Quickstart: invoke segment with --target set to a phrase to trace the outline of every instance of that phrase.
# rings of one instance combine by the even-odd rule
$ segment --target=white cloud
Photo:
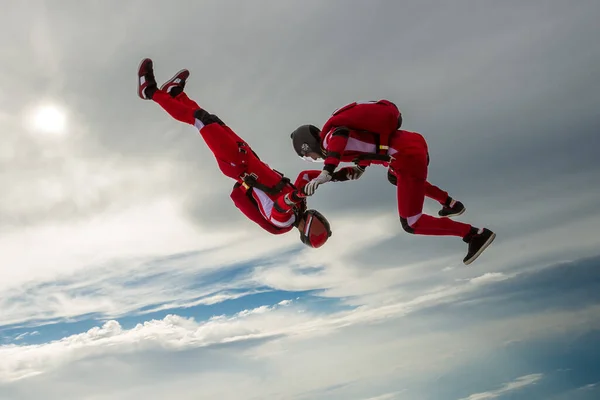
[[[594,389],[600,385],[600,382],[597,382],[589,384],[579,387],[578,390],[590,390]]]
[[[285,237],[276,237],[266,234],[257,235],[254,227],[215,233],[190,224],[181,214],[176,202],[165,199],[139,208],[95,218],[75,225],[34,227],[4,236],[0,240],[0,245],[9,250],[0,254],[0,265],[18,265],[20,268],[1,268],[0,301],[3,311],[0,320],[2,324],[26,323],[38,319],[55,319],[96,313],[113,318],[146,306],[148,312],[219,302],[257,292],[257,286],[270,285],[277,289],[296,290],[330,288],[357,294],[378,291],[379,280],[372,280],[371,284],[347,286],[357,274],[357,267],[346,264],[340,255],[360,247],[339,233],[329,248],[317,251],[306,249],[298,255],[289,257],[277,254],[300,244],[294,231]],[[361,225],[369,238],[362,245],[373,244],[391,235],[378,233],[386,216],[374,219],[370,216],[356,215],[352,218],[341,218],[336,221],[340,229]],[[231,265],[251,262],[256,271],[252,276],[216,282],[207,282],[199,277]],[[316,264],[326,267],[323,272],[303,276],[298,270],[312,269]],[[181,258],[169,259],[169,255],[191,251],[195,253]],[[130,285],[131,280],[144,281],[143,285]],[[27,251],[31,243],[36,243],[35,252]],[[394,274],[389,271],[381,273],[389,278]]]
[[[0,324],[24,323],[31,320],[70,317],[91,313],[100,313],[110,316],[117,316],[150,305],[153,310],[213,303],[255,292],[254,283],[246,280],[201,283],[201,288],[194,284],[201,275],[235,264],[247,262],[263,257],[277,259],[276,254],[300,242],[292,232],[286,237],[274,237],[265,233],[257,236],[257,227],[248,226],[232,231],[217,231],[195,225],[184,215],[177,200],[167,197],[150,201],[146,204],[65,224],[51,223],[16,230],[8,229],[0,237],[0,305],[3,311],[0,316]],[[168,257],[192,251],[191,255],[174,259]],[[225,289],[243,289],[241,293],[228,293]],[[127,284],[135,280],[144,281],[142,285]]]
[[[405,392],[403,391],[397,391],[395,392],[387,393],[366,399],[364,400],[400,400],[401,398],[400,394]]]
[[[436,331],[424,324],[422,330],[407,329],[399,314],[391,314],[384,310],[360,310],[324,316],[301,311],[296,307],[263,306],[228,316],[220,316],[204,322],[172,315],[160,320],[152,320],[126,330],[114,320],[83,333],[39,345],[9,345],[0,347],[0,378],[4,383],[0,391],[18,390],[22,398],[35,398],[35,382],[41,382],[59,397],[69,390],[72,398],[90,398],[106,382],[112,382],[99,398],[131,398],[133,391],[137,397],[155,398],[178,382],[182,384],[180,399],[194,399],[200,389],[204,395],[233,400],[245,396],[284,398],[345,399],[350,395],[368,398],[386,393],[388,397],[404,387],[381,390],[399,382],[429,382],[428,377],[446,372],[496,350],[509,338],[528,340],[575,334],[599,326],[600,307],[594,307],[574,312],[549,312],[532,316],[508,318],[497,321],[484,321],[447,332]],[[533,375],[515,380],[495,390],[474,395],[469,400],[494,398],[503,393],[521,388],[540,379]],[[64,382],[89,368],[91,372],[76,376],[82,387],[66,387]],[[417,400],[409,391],[401,393],[401,398]],[[127,376],[127,384],[118,384],[123,373]],[[264,378],[268,376],[270,384],[265,386]],[[326,388],[340,386],[334,392]],[[267,341],[248,342],[260,338]],[[226,344],[234,345],[229,351]]]
[[[2,268],[0,290],[1,324],[25,324],[36,319],[51,320],[93,313],[115,318],[145,307],[147,312],[204,304],[208,305],[254,293],[265,285],[277,290],[321,290],[324,297],[341,298],[350,305],[412,304],[451,298],[476,289],[478,285],[514,278],[524,271],[555,265],[553,256],[578,257],[592,253],[598,246],[598,235],[589,235],[578,241],[562,241],[571,231],[592,232],[600,219],[596,215],[532,234],[517,241],[501,236],[472,268],[464,268],[454,253],[436,257],[435,252],[419,262],[418,254],[429,248],[435,251],[436,244],[425,238],[399,233],[394,214],[339,216],[335,222],[338,232],[351,232],[361,228],[362,235],[334,234],[330,246],[315,251],[308,249],[291,256],[281,256],[279,252],[298,246],[297,236],[292,232],[285,238],[256,233],[251,227],[234,232],[222,231],[216,234],[193,225],[181,213],[175,201],[162,200],[142,208],[97,218],[75,225],[38,227],[0,237],[0,245],[5,250],[0,256],[1,266],[18,265],[20,268]],[[370,252],[370,247],[390,239],[399,241],[388,250],[403,256],[397,261],[371,268],[355,258],[356,252]],[[212,283],[201,277],[232,265],[248,263],[248,275]],[[169,259],[170,254],[195,251],[187,256]],[[410,253],[418,255],[408,262],[403,260]],[[35,251],[28,251],[29,243],[36,243]],[[555,243],[550,251],[546,245]],[[457,267],[448,271],[449,264]],[[131,285],[137,280],[144,283]]]
[[[161,320],[153,320],[138,324],[133,328],[125,331],[116,320],[109,320],[100,327],[95,327],[83,333],[70,336],[52,342],[35,345],[8,345],[0,346],[0,381],[13,381],[36,375],[83,358],[145,351],[156,349],[178,350],[258,338],[268,337],[290,331],[287,327],[279,324],[284,316],[290,323],[299,324],[308,322],[308,315],[286,313],[270,318],[269,313],[280,308],[280,306],[261,306],[250,310],[243,310],[230,317],[224,316],[217,316],[206,322],[197,322],[190,318],[185,318],[175,315],[169,315]]]
[[[495,399],[502,396],[506,394],[526,387],[532,385],[536,383],[543,378],[543,374],[531,374],[516,378],[514,381],[506,383],[499,389],[486,392],[479,393],[473,394],[460,400],[484,400]]]
[[[31,332],[26,332],[18,335],[12,340],[17,341],[22,340],[26,338],[28,336],[35,336],[41,334],[37,331],[33,331]]]
[[[259,307],[241,311],[232,316],[216,316],[207,321],[201,322],[171,314],[161,320],[153,320],[142,323],[129,330],[123,329],[117,321],[108,321],[101,327],[93,328],[86,332],[43,344],[19,346],[15,344],[0,346],[0,379],[4,381],[15,381],[49,371],[73,362],[91,357],[117,355],[149,351],[159,349],[174,351],[254,339],[278,337],[282,335],[292,341],[304,341],[309,338],[325,337],[346,328],[377,324],[387,321],[393,321],[420,308],[444,302],[444,295],[455,293],[433,294],[411,302],[374,307],[364,307],[322,316],[289,304]],[[523,318],[512,318],[469,329],[462,334],[462,340],[468,340],[472,348],[486,348],[491,342],[499,343],[515,337],[526,340],[536,336],[568,331],[575,332],[598,325],[600,308],[592,307],[578,312],[546,313],[528,317],[526,324],[522,323]],[[404,337],[407,342],[413,339]]]
[[[213,247],[235,240],[235,236],[215,235],[204,235],[181,216],[176,203],[169,199],[159,199],[133,209],[107,215],[100,215],[72,224],[53,224],[21,229],[15,232],[8,231],[0,240],[0,244],[4,250],[0,256],[0,261],[4,267],[0,270],[1,288],[38,280],[55,280],[73,272],[116,260],[134,257],[143,257],[162,256],[166,254]]]
[[[470,283],[477,285],[478,284],[486,284],[500,281],[504,280],[509,279],[509,277],[502,273],[498,273],[490,272],[491,273],[486,273],[480,276],[470,279]]]

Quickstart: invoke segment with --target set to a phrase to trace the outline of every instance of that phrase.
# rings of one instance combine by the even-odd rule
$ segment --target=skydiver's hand
[[[359,179],[365,171],[366,167],[361,166],[357,166],[351,167],[343,167],[336,171],[333,175],[333,181],[340,182]]]
[[[312,196],[316,190],[318,186],[324,183],[328,182],[332,179],[332,175],[327,171],[324,170],[320,173],[321,174],[309,182],[304,186],[303,191],[307,196]]]
[[[318,182],[319,185],[330,181],[332,179],[332,175],[327,170],[323,170],[317,177],[312,180]]]
[[[309,182],[304,186],[302,190],[305,195],[308,196],[312,196],[315,192],[317,188],[320,184],[315,178]]]
[[[361,166],[357,165],[353,167],[347,167],[347,170],[346,175],[348,180],[356,180],[360,178],[365,171],[365,168]]]

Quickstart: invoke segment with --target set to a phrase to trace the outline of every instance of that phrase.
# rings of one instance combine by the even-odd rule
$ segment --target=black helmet
[[[308,155],[308,153],[313,152],[323,156],[323,151],[321,147],[320,132],[319,128],[313,125],[302,125],[292,132],[290,136],[292,140],[294,149],[299,157],[312,161],[313,161]]]
[[[328,239],[332,234],[328,220],[320,213],[314,209],[310,209],[305,211],[297,228],[300,230],[300,240],[306,245],[313,248],[318,248],[324,245]]]

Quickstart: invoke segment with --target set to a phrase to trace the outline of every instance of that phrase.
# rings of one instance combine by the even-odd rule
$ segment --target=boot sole
[[[489,245],[493,242],[496,237],[496,233],[493,233],[484,244],[474,255],[474,256],[467,260],[463,261],[465,265],[468,265],[475,261]]]

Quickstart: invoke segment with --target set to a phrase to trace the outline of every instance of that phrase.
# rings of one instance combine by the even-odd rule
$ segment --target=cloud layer
[[[576,7],[558,0],[535,5],[487,1],[453,4],[372,1],[234,2],[180,0],[176,3],[65,1],[60,8],[42,0],[13,3],[0,16],[0,22],[9,34],[0,37],[0,132],[0,397],[12,399],[257,398],[374,400],[439,398],[478,399],[512,397],[586,400],[594,395],[600,375],[588,362],[598,330],[597,228],[600,223],[600,164],[597,153],[599,91],[598,1],[582,0]],[[323,124],[331,111],[351,101],[389,97],[402,108],[406,129],[422,132],[429,142],[431,157],[429,179],[468,206],[461,220],[496,230],[498,239],[471,268],[461,264],[467,246],[457,238],[416,236],[405,233],[398,222],[395,188],[387,182],[384,168],[371,167],[357,183],[323,185],[309,203],[330,218],[334,234],[327,246],[317,251],[303,248],[295,233],[272,238],[242,216],[228,198],[233,182],[222,176],[196,129],[174,121],[156,105],[136,97],[135,71],[142,57],[153,57],[160,82],[182,67],[191,70],[187,93],[242,135],[266,162],[291,177],[311,166],[294,156],[288,134],[301,123]],[[54,104],[64,109],[68,127],[61,135],[49,135],[30,127],[37,106]],[[428,200],[423,211],[435,216],[440,206]]]

